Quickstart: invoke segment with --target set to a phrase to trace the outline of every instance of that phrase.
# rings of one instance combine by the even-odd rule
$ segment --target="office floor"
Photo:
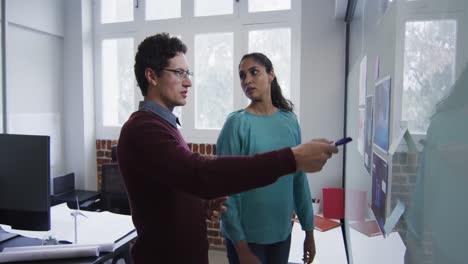
[[[226,252],[223,250],[218,250],[214,249],[209,251],[209,263],[212,264],[228,264],[228,262],[226,256]],[[125,261],[121,259],[121,260],[118,261],[117,264],[125,264]],[[105,263],[106,264],[110,264],[113,262],[110,260]]]
[[[212,264],[228,264],[228,261],[226,255],[226,251],[222,250],[221,250],[211,249],[213,250],[209,250],[209,263]]]

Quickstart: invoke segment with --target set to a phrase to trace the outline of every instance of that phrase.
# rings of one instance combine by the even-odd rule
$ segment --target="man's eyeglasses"
[[[183,80],[187,78],[187,79],[191,79],[193,76],[193,72],[189,71],[190,70],[185,71],[180,69],[162,69],[165,71],[173,72],[179,79]]]

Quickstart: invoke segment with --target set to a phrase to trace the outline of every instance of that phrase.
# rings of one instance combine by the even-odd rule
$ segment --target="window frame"
[[[232,32],[234,37],[233,70],[233,112],[246,106],[245,96],[240,88],[237,65],[242,55],[248,52],[248,45],[247,40],[248,30],[259,30],[283,27],[289,27],[291,31],[291,99],[295,105],[295,112],[299,116],[300,90],[300,54],[301,10],[302,0],[291,0],[291,10],[248,13],[247,1],[233,1],[233,14],[195,17],[194,0],[182,0],[181,18],[158,20],[145,20],[145,12],[146,0],[134,0],[134,21],[101,24],[100,9],[102,3],[98,0],[94,0],[94,27],[95,79],[96,139],[114,139],[119,137],[121,126],[103,126],[103,106],[102,101],[104,97],[102,83],[102,57],[101,44],[104,39],[112,38],[133,37],[134,41],[134,52],[136,52],[138,45],[145,37],[160,32],[168,32],[175,36],[180,36],[189,49],[186,55],[189,62],[189,66],[195,73],[193,84],[196,78],[194,43],[195,35],[213,33]],[[189,94],[186,105],[182,107],[182,125],[179,129],[187,141],[193,143],[215,143],[221,129],[195,129],[195,99],[196,87],[192,86],[189,90]],[[135,80],[135,111],[139,102],[143,98]],[[135,8],[137,1],[139,7]]]
[[[456,35],[454,71],[454,81],[455,83],[464,65],[460,65],[464,61],[468,61],[468,54],[464,54],[460,47],[468,45],[468,38],[461,33],[467,30],[468,20],[464,15],[461,6],[463,5],[462,1],[455,1],[449,6],[436,0],[419,0],[415,1],[404,2],[399,11],[403,19],[398,19],[396,38],[396,46],[395,80],[391,90],[394,90],[393,100],[398,103],[394,105],[394,115],[391,129],[396,132],[407,128],[407,121],[403,120],[403,103],[404,63],[406,39],[405,41],[406,22],[412,22],[438,20],[452,20],[456,21]],[[421,143],[426,139],[428,133],[411,133],[418,148],[422,147]],[[440,12],[441,9],[447,11]]]

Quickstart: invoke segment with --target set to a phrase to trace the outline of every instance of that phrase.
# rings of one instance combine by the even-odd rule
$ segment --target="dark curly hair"
[[[184,55],[187,51],[187,47],[181,40],[175,37],[171,37],[168,33],[160,33],[146,38],[139,44],[137,52],[135,56],[135,61],[134,68],[135,76],[143,96],[147,96],[148,82],[145,76],[145,71],[148,67],[155,71],[156,75],[159,76],[163,69],[169,64],[169,60],[174,57],[181,51]]]
[[[293,103],[282,95],[282,91],[275,74],[275,77],[271,83],[271,96],[272,104],[276,107],[280,109],[292,112],[294,107]],[[245,59],[251,58],[258,63],[265,67],[267,73],[271,73],[273,71],[273,67],[272,63],[269,58],[265,55],[261,53],[256,52],[247,54],[242,57],[241,62]]]

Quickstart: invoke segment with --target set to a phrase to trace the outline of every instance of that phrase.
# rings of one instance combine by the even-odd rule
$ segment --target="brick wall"
[[[96,148],[97,168],[97,172],[98,190],[101,190],[102,179],[102,175],[101,170],[102,164],[109,163],[111,162],[111,146],[117,144],[117,140],[96,140]]]
[[[406,209],[396,226],[395,229],[400,235],[405,245],[407,241],[408,228],[405,220],[408,209],[412,206],[411,199],[416,186],[417,172],[419,168],[419,163],[420,153],[405,153],[401,152],[399,153],[395,153],[393,157],[392,175],[391,210],[395,207],[397,199],[400,199],[405,205]],[[432,263],[432,233],[428,231],[424,231],[420,241],[423,247],[421,258],[421,263]]]
[[[96,147],[98,187],[100,190],[101,186],[101,168],[102,164],[111,162],[111,146],[117,144],[117,140],[96,140]],[[220,228],[219,221],[207,221],[208,233],[208,239],[211,247],[213,248],[224,249],[224,240],[220,234]],[[203,155],[212,156],[216,154],[216,148],[215,144],[199,144],[189,143],[188,145],[193,152],[202,154]]]
[[[407,229],[406,223],[404,219],[408,208],[411,202],[411,196],[414,191],[416,185],[416,181],[418,165],[418,153],[413,153],[399,152],[394,154],[393,158],[392,171],[392,180],[391,187],[392,185],[391,196],[391,212],[395,206],[398,198],[405,204],[406,209],[404,214],[398,223],[395,228],[399,233],[404,242],[406,243]]]

